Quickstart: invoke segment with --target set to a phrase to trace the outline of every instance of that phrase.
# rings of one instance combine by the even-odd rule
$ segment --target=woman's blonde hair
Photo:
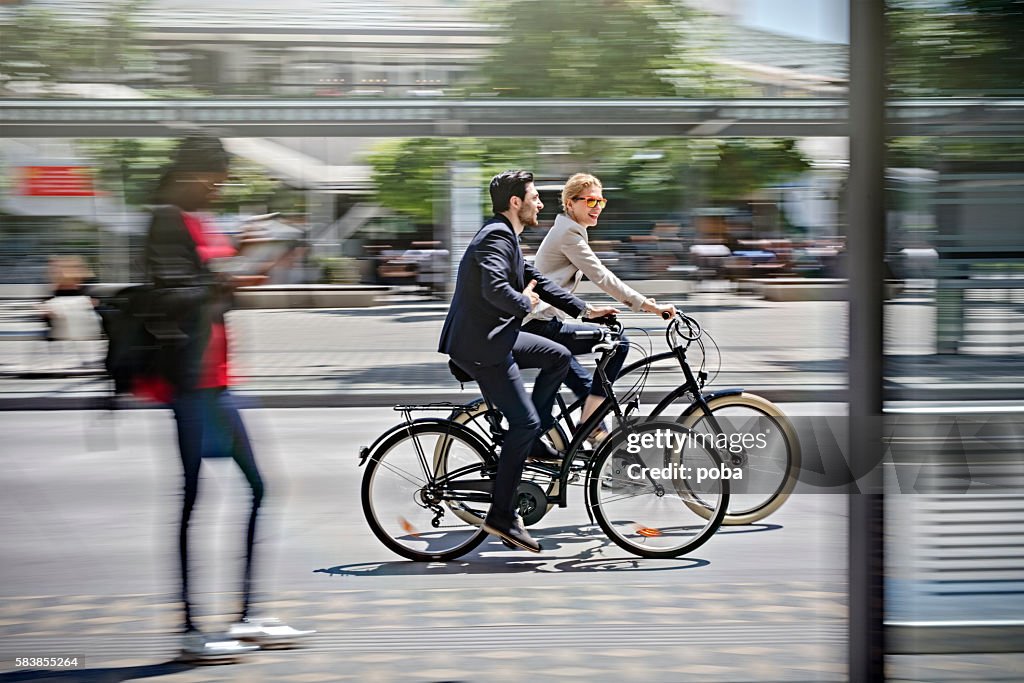
[[[592,175],[584,173],[578,173],[569,178],[564,185],[561,196],[562,210],[567,212],[569,204],[573,198],[578,196],[588,187],[593,187],[599,190],[604,189],[600,180]]]

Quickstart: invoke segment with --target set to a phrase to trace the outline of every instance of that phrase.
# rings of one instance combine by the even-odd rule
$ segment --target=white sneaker
[[[244,644],[238,640],[230,638],[208,636],[197,630],[190,630],[183,635],[180,657],[182,660],[200,663],[233,663],[239,655],[259,649],[257,646]]]
[[[298,630],[275,618],[247,618],[232,625],[228,632],[229,637],[255,644],[263,648],[286,648],[295,645],[296,641],[315,633],[315,630]]]

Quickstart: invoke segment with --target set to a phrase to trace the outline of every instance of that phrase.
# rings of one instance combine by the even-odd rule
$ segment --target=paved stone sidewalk
[[[828,589],[811,582],[792,581],[769,587],[762,584],[718,584],[698,590],[683,583],[540,585],[525,593],[499,587],[327,591],[281,594],[265,608],[318,632],[299,650],[255,652],[234,665],[194,667],[174,662],[178,642],[172,634],[177,606],[165,595],[25,597],[0,599],[0,681],[120,681],[142,679],[180,683],[245,680],[312,683],[333,681],[490,682],[541,678],[554,681],[677,682],[692,680],[713,682],[796,681],[815,683],[846,680],[846,611],[844,587]],[[887,661],[890,680],[907,682],[964,681],[1019,681],[1024,654],[988,655],[890,656]],[[80,669],[53,673],[15,668],[15,656],[77,655]],[[224,618],[206,617],[205,626],[211,631],[224,626]]]
[[[234,667],[186,668],[168,664],[153,674],[154,680],[179,681],[253,680],[302,681],[514,681],[535,676],[551,680],[610,681],[783,681],[839,681],[844,679],[846,596],[813,583],[795,581],[771,587],[760,584],[716,585],[699,589],[681,582],[619,585],[612,582],[535,587],[526,593],[508,587],[442,588],[407,590],[338,590],[280,595],[266,609],[319,631],[302,650],[256,653]],[[170,635],[177,609],[167,596],[135,595],[118,598],[87,596],[13,598],[0,601],[0,662],[11,673],[13,656],[79,654],[87,669],[55,680],[104,680],[105,672],[131,670],[168,662],[174,655],[177,641]]]

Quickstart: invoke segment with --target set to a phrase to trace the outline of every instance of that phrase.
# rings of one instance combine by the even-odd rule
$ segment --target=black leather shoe
[[[541,552],[541,545],[531,537],[522,524],[521,520],[517,517],[510,525],[488,519],[484,521],[483,529],[488,532],[499,537],[502,541],[515,547],[537,553]]]
[[[528,457],[528,461],[535,462],[560,463],[563,458],[563,454],[557,450],[543,437],[538,437],[533,443]]]

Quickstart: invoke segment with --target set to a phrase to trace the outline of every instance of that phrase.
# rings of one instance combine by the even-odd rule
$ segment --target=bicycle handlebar
[[[668,320],[672,319],[666,330],[666,339],[670,347],[672,346],[671,337],[674,334],[689,343],[695,341],[700,338],[703,333],[701,326],[696,320],[677,309],[674,319],[670,313],[665,312],[660,315],[664,320]]]
[[[600,329],[595,329],[591,330],[578,330],[572,333],[575,340],[599,340],[603,339],[605,335],[605,331]]]

